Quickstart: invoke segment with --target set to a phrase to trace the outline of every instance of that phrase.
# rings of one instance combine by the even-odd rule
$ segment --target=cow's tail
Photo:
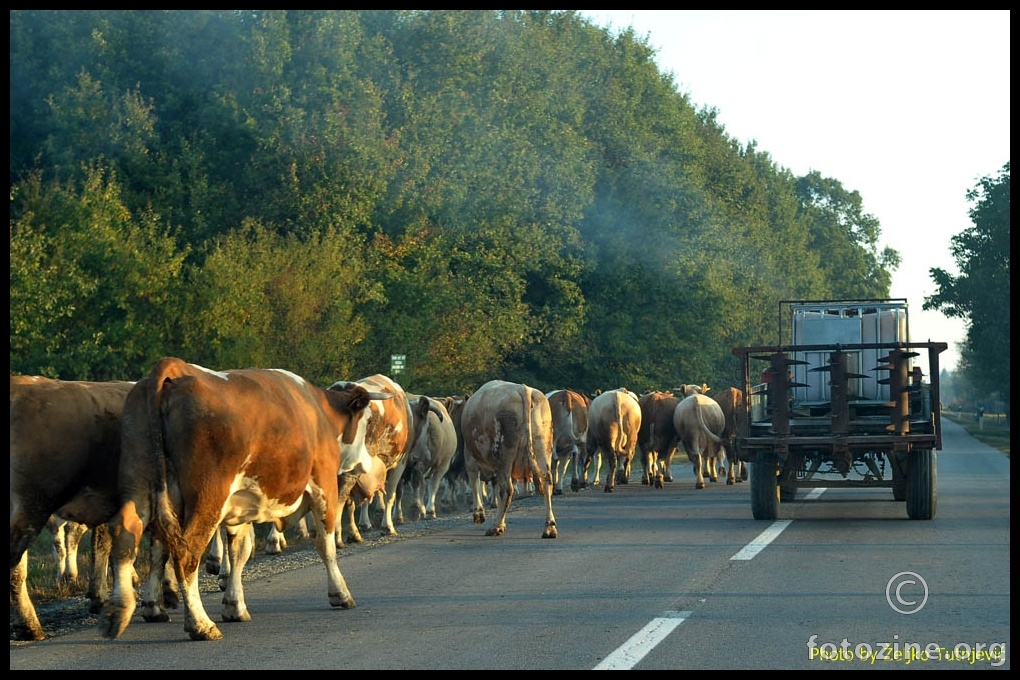
[[[621,406],[622,402],[620,398],[615,401],[615,420],[616,426],[615,441],[612,442],[613,450],[619,453],[627,450],[629,446],[629,434],[624,425],[624,413]]]
[[[705,434],[708,437],[716,444],[722,444],[723,440],[712,430],[705,420],[704,415],[704,410],[699,399],[695,404],[698,417],[702,430]]]
[[[151,440],[151,455],[157,472],[154,518],[157,527],[172,555],[185,556],[187,551],[187,546],[176,509],[170,495],[167,462],[168,458],[162,413],[169,383],[189,373],[189,366],[182,360],[170,357],[162,359],[154,368],[151,374],[153,381],[152,394],[148,402],[149,431]]]
[[[537,460],[538,453],[535,449],[534,442],[534,427],[533,423],[534,407],[532,388],[522,384],[525,419],[527,426],[528,460],[532,461],[531,468],[535,473],[533,461]],[[544,496],[546,480],[540,475],[533,474],[533,480],[536,490],[540,496]]]

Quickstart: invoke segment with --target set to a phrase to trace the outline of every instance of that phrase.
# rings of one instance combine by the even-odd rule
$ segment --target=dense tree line
[[[178,11],[11,11],[10,16],[11,371],[69,379],[137,379],[161,356],[174,355],[214,368],[283,367],[321,384],[388,371],[390,354],[407,355],[406,388],[425,394],[459,394],[497,376],[539,387],[662,389],[684,383],[734,384],[733,346],[776,343],[779,300],[887,296],[898,253],[878,247],[880,224],[863,210],[861,195],[815,172],[799,178],[773,162],[768,153],[730,138],[711,108],[697,108],[656,65],[648,42],[630,31],[610,32],[567,10]]]
[[[936,293],[924,300],[924,309],[940,310],[949,317],[966,319],[967,335],[961,351],[961,360],[957,372],[966,378],[960,389],[976,407],[994,408],[993,404],[1000,401],[1004,406],[1008,422],[1010,407],[1010,165],[1008,161],[995,175],[982,178],[966,195],[972,204],[970,215],[973,225],[951,239],[950,248],[961,274],[955,277],[942,268],[932,268],[930,272],[937,287]]]

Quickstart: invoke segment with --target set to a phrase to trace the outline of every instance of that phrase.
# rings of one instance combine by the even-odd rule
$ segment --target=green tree
[[[42,374],[52,378],[88,380],[138,379],[158,357],[174,346],[174,310],[180,301],[183,265],[187,252],[178,250],[174,235],[154,212],[133,216],[123,204],[117,179],[98,165],[85,169],[85,184],[44,182],[38,172],[13,187],[11,192],[10,297],[11,322],[10,359],[12,373]]]
[[[997,396],[1009,404],[1010,377],[1010,165],[1008,161],[995,175],[982,178],[965,196],[973,204],[969,213],[973,225],[951,238],[950,248],[961,275],[955,276],[940,268],[929,269],[937,291],[924,299],[923,309],[942,311],[947,317],[967,319],[967,336],[961,355],[960,371],[967,373],[969,382],[990,398]]]
[[[284,236],[252,219],[216,243],[189,287],[186,338],[182,350],[187,360],[218,369],[256,366],[288,369],[324,387],[339,379],[353,379],[355,349],[370,334],[371,326],[358,311],[359,303],[381,297],[381,288],[366,278],[357,234],[342,228],[302,237],[292,234]]]

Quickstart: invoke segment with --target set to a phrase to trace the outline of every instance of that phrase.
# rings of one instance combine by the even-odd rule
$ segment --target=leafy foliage
[[[287,368],[321,384],[388,371],[390,354],[407,354],[406,387],[420,393],[463,394],[495,376],[540,387],[661,389],[684,383],[734,384],[731,347],[773,341],[778,300],[835,296],[886,297],[897,253],[875,251],[881,229],[856,192],[816,173],[799,178],[774,164],[767,153],[731,140],[710,109],[698,110],[655,63],[655,51],[630,29],[614,35],[570,10],[98,10],[48,11],[11,11],[11,371],[69,378],[136,378],[167,353],[219,369],[254,365]]]
[[[968,319],[967,337],[961,356],[961,363],[972,384],[989,398],[999,398],[1009,402],[1010,380],[1010,166],[1008,161],[995,176],[984,177],[965,195],[973,204],[969,214],[974,224],[951,239],[951,251],[961,273],[957,277],[940,268],[931,268],[930,273],[937,287],[936,293],[924,300],[924,309],[940,310],[948,317]]]

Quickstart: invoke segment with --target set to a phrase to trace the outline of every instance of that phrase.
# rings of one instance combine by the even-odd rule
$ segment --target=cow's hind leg
[[[44,632],[28,593],[27,585],[28,555],[27,551],[22,553],[19,560],[11,570],[10,587],[10,610],[16,613],[15,622],[11,624],[13,639],[29,641],[46,639]]]
[[[226,584],[222,601],[222,620],[226,622],[245,622],[251,620],[251,616],[247,609],[243,591],[242,576],[243,568],[254,550],[253,531],[253,525],[249,523],[243,525],[226,527],[227,537],[226,546],[232,568]]]
[[[100,524],[93,527],[91,540],[92,550],[92,564],[86,596],[90,603],[89,608],[90,613],[97,614],[101,612],[104,605],[109,596],[109,569],[112,546],[112,539],[106,524]]]
[[[614,491],[616,481],[618,474],[618,455],[614,452],[607,454],[609,459],[606,480],[604,488],[604,493],[610,493]]]
[[[704,460],[701,453],[690,454],[690,459],[696,480],[695,489],[702,489],[706,488],[703,472]]]
[[[149,622],[169,622],[171,619],[167,610],[166,593],[167,571],[173,572],[173,565],[167,570],[167,554],[165,546],[161,541],[152,540],[150,546],[150,568],[146,579],[143,584],[140,611],[144,621]]]
[[[514,494],[514,485],[513,480],[509,475],[504,478],[500,478],[494,485],[494,496],[497,497],[499,505],[492,525],[486,532],[486,536],[502,536],[506,530],[506,519]]]

